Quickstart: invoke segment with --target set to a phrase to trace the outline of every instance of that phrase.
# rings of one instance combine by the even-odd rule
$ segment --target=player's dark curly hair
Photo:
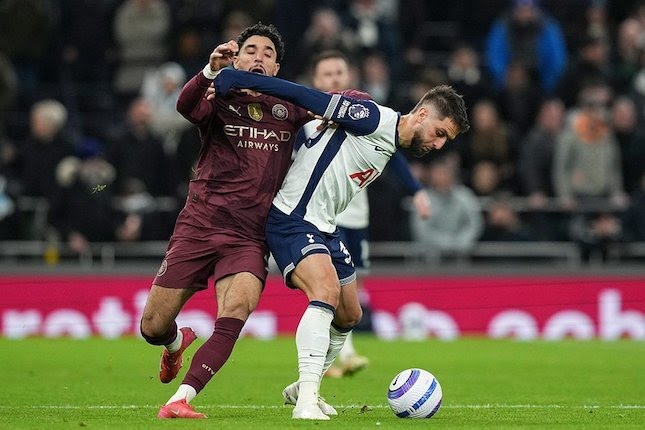
[[[469,130],[470,126],[463,97],[456,92],[450,85],[438,85],[426,93],[412,110],[413,113],[418,110],[424,103],[432,103],[437,109],[442,118],[449,117],[453,119],[458,128],[460,133],[464,133]]]
[[[267,25],[260,22],[252,26],[248,27],[238,36],[237,41],[238,46],[241,48],[248,38],[255,35],[267,37],[273,42],[276,50],[277,60],[278,64],[282,59],[285,51],[284,42],[282,36],[275,26],[271,24]]]

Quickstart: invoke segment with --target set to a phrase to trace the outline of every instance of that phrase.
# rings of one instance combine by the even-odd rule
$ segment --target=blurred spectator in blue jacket
[[[499,89],[504,88],[509,64],[518,60],[527,66],[535,80],[545,92],[550,93],[555,89],[567,63],[567,49],[561,26],[555,19],[547,15],[540,7],[537,0],[513,0],[509,11],[496,20],[487,37],[485,49],[486,62],[494,84]]]

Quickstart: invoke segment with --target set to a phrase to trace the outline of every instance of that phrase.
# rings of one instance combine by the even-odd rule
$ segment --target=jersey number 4
[[[373,168],[367,170],[354,173],[349,175],[352,180],[358,183],[359,188],[363,188],[366,186],[378,177],[378,172]]]

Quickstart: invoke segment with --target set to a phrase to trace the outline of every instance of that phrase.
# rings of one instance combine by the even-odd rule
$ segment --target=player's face
[[[350,87],[350,74],[348,65],[344,59],[338,58],[327,58],[318,63],[314,71],[313,79],[312,79],[314,87],[322,91],[329,92],[334,91],[338,92],[346,90]]]
[[[262,74],[269,76],[273,76],[277,75],[280,66],[277,62],[277,54],[274,43],[269,38],[264,36],[255,35],[250,37],[244,42],[237,55],[233,60],[233,64],[236,69],[246,71]]]
[[[452,118],[448,117],[441,119],[436,109],[433,105],[429,104],[420,108],[416,115],[416,125],[409,149],[417,157],[421,157],[434,150],[441,150],[448,140],[452,140],[458,135],[458,127]]]

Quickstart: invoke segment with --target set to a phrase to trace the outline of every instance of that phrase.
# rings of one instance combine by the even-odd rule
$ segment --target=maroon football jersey
[[[228,234],[259,241],[264,241],[264,228],[271,203],[281,185],[291,161],[294,140],[299,128],[310,119],[305,110],[290,103],[271,96],[263,95],[254,96],[235,89],[224,96],[217,96],[212,102],[204,99],[204,92],[211,82],[201,72],[186,84],[179,97],[177,107],[184,116],[199,127],[202,143],[200,154],[196,167],[196,177],[190,184],[186,205],[180,218],[196,227],[206,236],[213,230],[225,230]]]

